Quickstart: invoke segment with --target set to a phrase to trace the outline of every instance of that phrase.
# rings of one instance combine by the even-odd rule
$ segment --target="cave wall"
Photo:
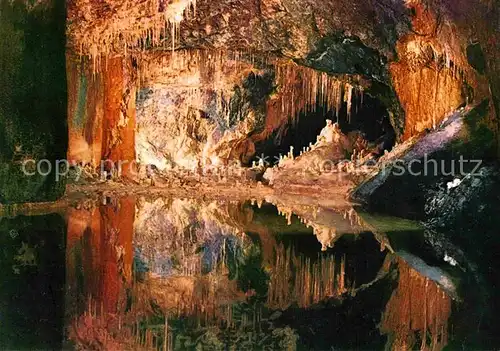
[[[405,140],[437,126],[452,112],[462,105],[479,103],[486,97],[491,97],[490,128],[498,132],[500,125],[492,107],[498,108],[498,85],[494,74],[498,34],[494,33],[496,8],[489,2],[460,3],[458,7],[450,1],[419,0],[366,2],[357,0],[346,5],[342,0],[318,1],[268,0],[257,3],[246,1],[205,1],[197,3],[182,1],[165,7],[161,1],[152,1],[146,9],[144,5],[132,6],[126,2],[109,1],[106,5],[76,1],[71,3],[68,12],[71,23],[68,28],[70,52],[88,57],[98,75],[105,75],[110,69],[119,75],[118,70],[107,56],[133,57],[139,64],[137,73],[140,77],[137,131],[135,145],[138,161],[145,163],[153,163],[165,168],[176,164],[193,169],[198,162],[219,164],[234,159],[246,162],[255,150],[255,144],[279,133],[296,112],[309,108],[318,88],[311,76],[346,74],[363,77],[370,81],[366,93],[382,101],[388,111],[398,139]],[[297,83],[284,67],[273,64],[274,83],[268,82],[268,93],[260,95],[266,99],[251,107],[251,93],[240,98],[238,90],[245,91],[245,77],[235,75],[234,62],[208,68],[187,51],[195,53],[201,50],[207,52],[232,51],[264,62],[270,56],[295,63],[294,71],[300,76]],[[131,127],[133,111],[120,123],[117,100],[106,108],[108,117],[103,119],[103,143],[101,157],[132,158]],[[485,72],[480,72],[467,56],[468,44],[478,41],[483,48]],[[252,61],[236,59],[248,65],[240,73],[260,70],[256,76],[263,77],[262,66]],[[174,48],[186,67],[173,64],[169,57]],[[236,113],[241,123],[230,126],[231,120]],[[106,22],[114,22],[115,26],[105,26]],[[484,18],[492,19],[491,23],[485,23]]]
[[[136,139],[137,159],[142,164],[153,164],[162,170],[178,166],[189,169],[194,169],[200,164],[221,164],[229,160],[239,146],[256,127],[262,117],[251,103],[251,97],[246,94],[245,84],[250,79],[258,79],[266,73],[249,62],[224,52],[192,50],[194,51],[179,51],[172,54],[168,52],[161,55],[143,55],[140,60],[140,74],[141,80],[137,103],[137,132]]]
[[[94,70],[92,64],[84,60],[79,60],[68,54],[67,72],[68,78],[68,115],[69,133],[68,160],[73,164],[90,164],[96,168],[102,164],[106,169],[111,167],[107,160],[115,162],[114,166],[118,169],[118,162],[123,162],[122,175],[126,176],[133,168],[127,166],[135,160],[135,138],[136,92],[137,88],[136,79],[136,71],[132,66],[132,60],[117,56],[103,59],[105,68],[99,71]]]
[[[172,163],[193,166],[200,153],[218,155],[211,163],[225,162],[232,159],[248,163],[255,152],[255,143],[261,142],[280,129],[300,111],[315,105],[316,93],[324,87],[317,80],[330,80],[318,71],[303,66],[311,66],[333,74],[350,73],[386,75],[379,56],[393,56],[397,32],[403,30],[404,25],[400,25],[397,18],[405,9],[399,5],[387,11],[388,2],[375,6],[359,0],[351,7],[338,7],[338,0],[322,4],[312,1],[303,2],[289,1],[265,1],[260,4],[244,1],[233,3],[206,1],[196,3],[196,12],[189,11],[188,1],[182,1],[185,11],[177,23],[173,23],[170,16],[175,6],[162,7],[160,2],[151,1],[151,7],[141,10],[142,6],[132,7],[126,3],[108,2],[109,8],[93,3],[91,12],[85,2],[74,1],[68,11],[71,24],[68,28],[70,51],[89,57],[96,65],[97,72],[106,68],[101,56],[113,53],[124,55],[167,53],[173,48],[231,50],[244,56],[255,55],[256,61],[265,60],[268,56],[289,58],[300,63],[290,70],[288,62],[281,69],[284,74],[279,75],[280,67],[274,67],[276,82],[267,79],[267,101],[252,102],[252,93],[246,94],[245,82],[240,80],[236,90],[227,85],[224,98],[230,109],[239,104],[243,112],[232,112],[247,123],[227,132],[218,126],[210,137],[216,140],[208,142],[207,122],[195,117],[201,111],[213,117],[208,96],[210,82],[204,81],[205,97],[195,98],[206,102],[203,108],[195,107],[201,102],[193,103],[193,87],[186,89],[177,103],[181,104],[190,95],[191,115],[184,111],[181,118],[174,120],[173,116],[161,123],[154,124],[146,121],[141,110],[136,144],[139,161],[154,160],[163,167]],[[146,97],[142,94],[151,91],[150,86],[141,83],[140,110],[143,106],[143,97],[151,115],[152,101],[173,99],[175,94],[163,92]],[[200,135],[178,137],[187,127],[182,123],[193,123],[193,129],[200,131]],[[342,88],[331,85],[327,95],[337,93],[338,100],[343,98]],[[177,82],[170,80],[171,90],[180,91]],[[167,134],[178,140],[169,144],[165,142]],[[320,63],[326,51],[334,53],[325,61]],[[375,49],[368,49],[367,42],[385,54],[379,55]],[[322,39],[335,36],[335,45]],[[156,111],[156,115],[148,118],[158,118],[158,114],[165,116],[165,112]],[[158,14],[163,14],[167,21],[158,21]],[[224,119],[216,117],[212,123],[219,124]],[[114,27],[104,26],[106,21],[115,23]],[[330,67],[332,62],[339,62],[338,67]],[[238,97],[238,89],[243,92],[243,97]],[[135,18],[124,23],[123,18]],[[342,31],[346,32],[340,36],[333,35]],[[369,61],[370,68],[361,63]],[[275,85],[278,91],[271,95]],[[140,75],[149,69],[141,69]],[[163,77],[155,77],[161,83]]]
[[[354,111],[353,100],[360,100],[364,88],[370,84],[359,75],[330,75],[297,64],[289,60],[283,60],[270,56],[256,58],[251,54],[219,50],[182,50],[174,52],[145,52],[133,57],[132,62],[137,62],[137,67],[124,70],[116,69],[110,60],[103,69],[93,73],[89,67],[80,73],[80,81],[76,85],[75,70],[78,66],[68,66],[73,87],[71,95],[76,96],[70,102],[70,116],[74,116],[70,124],[70,156],[97,166],[100,159],[129,160],[133,158],[135,148],[136,160],[143,165],[151,164],[163,170],[179,166],[186,169],[194,169],[200,165],[222,165],[231,162],[249,163],[256,151],[256,145],[276,136],[275,141],[279,142],[287,124],[299,117],[301,112],[314,111],[320,102],[338,114],[341,108]],[[119,94],[125,84],[121,81],[131,70],[137,73],[137,80],[130,93],[124,92],[120,100]],[[130,150],[130,154],[124,157],[115,149]],[[126,119],[122,118],[124,105],[128,108]],[[81,83],[91,81],[94,87]],[[111,153],[105,154],[111,142]],[[86,102],[75,101],[86,97]],[[135,144],[131,145],[132,135],[135,139]],[[133,89],[137,89],[134,101]],[[136,114],[135,126],[132,117]],[[122,105],[122,111],[117,110]],[[99,154],[99,144],[102,150]]]
[[[29,5],[22,1],[1,1],[0,7],[0,79],[3,85],[0,94],[0,203],[11,203],[55,200],[63,194],[65,189],[65,179],[56,179],[54,171],[56,159],[65,159],[68,138],[67,133],[65,54],[65,1],[45,1]],[[40,175],[36,168],[36,162],[46,159],[51,163],[52,171],[46,176]],[[28,176],[21,170],[26,160],[35,160],[25,169],[33,176]],[[49,169],[46,162],[41,169],[44,174]]]
[[[439,6],[432,7],[421,1],[410,1],[406,4],[411,12],[412,27],[410,31],[399,39],[396,48],[398,55],[398,60],[389,64],[389,68],[394,88],[405,113],[405,123],[403,139],[407,139],[429,129],[434,129],[448,116],[459,107],[468,103],[473,103],[472,91],[468,91],[469,83],[479,90],[478,78],[470,68],[465,57],[462,41],[466,40],[447,19]],[[476,94],[485,96],[484,87],[483,91],[476,91]]]
[[[101,72],[93,74],[89,66],[79,62],[68,55],[67,64],[68,90],[68,120],[69,136],[68,159],[76,162],[91,163],[95,167],[99,166],[102,156],[102,141],[103,136],[102,127],[104,112],[104,92],[103,75]]]
[[[430,68],[426,66],[420,67],[414,70],[404,63],[396,63],[391,66],[394,85],[397,94],[405,113],[405,119],[403,139],[407,139],[418,134],[423,132],[428,129],[436,128],[441,122],[461,105],[465,103],[465,98],[462,94],[462,83],[460,79],[453,74],[451,70],[435,68]]]

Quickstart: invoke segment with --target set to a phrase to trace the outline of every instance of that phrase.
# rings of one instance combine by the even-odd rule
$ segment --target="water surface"
[[[104,198],[101,202],[85,201],[58,214],[4,218],[0,222],[2,249],[1,270],[4,275],[0,292],[0,346],[4,349],[67,349],[124,350],[147,349],[176,350],[278,350],[417,349],[440,350],[446,347],[455,348],[474,338],[475,332],[463,327],[464,318],[471,327],[480,320],[481,293],[464,295],[461,268],[438,259],[423,243],[421,229],[416,222],[386,220],[360,213],[349,207],[329,208],[280,204],[276,206],[265,202],[218,201],[172,198],[126,198]]]

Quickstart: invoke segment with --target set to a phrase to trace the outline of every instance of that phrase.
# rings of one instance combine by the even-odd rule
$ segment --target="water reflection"
[[[61,349],[64,332],[64,289],[65,267],[64,260],[65,224],[63,218],[55,214],[41,216],[20,216],[13,218],[0,217],[0,270],[2,277],[0,281],[0,349],[4,350],[47,349]]]
[[[421,275],[407,264],[402,258],[395,258],[398,265],[399,282],[387,305],[382,319],[381,330],[390,336],[393,350],[408,350],[416,347],[422,350],[441,350],[448,344],[448,323],[451,313],[452,300],[435,282],[426,277]]]
[[[413,223],[390,221],[387,233],[393,228],[398,238],[390,238],[378,230],[389,222],[362,214],[348,206],[326,207],[280,199],[247,202],[153,197],[124,197],[82,201],[56,214],[2,218],[0,224],[3,282],[0,291],[0,348],[4,349],[165,350],[238,350],[243,349],[288,350],[373,349],[408,350],[440,350],[449,345],[457,345],[468,333],[463,327],[479,310],[469,295],[461,294],[466,302],[460,302],[456,276],[450,275],[450,270],[423,259],[424,251],[414,244],[408,246],[409,252],[399,249],[406,236],[419,237]]]
[[[331,209],[287,206],[282,203],[276,207],[262,202],[203,201],[191,199],[129,198],[106,199],[105,203],[88,202],[67,211],[66,284],[66,325],[68,333],[68,346],[84,349],[246,349],[285,349],[376,348],[441,350],[447,343],[447,333],[452,301],[436,282],[422,275],[391,251],[387,239],[369,233],[352,208]]]

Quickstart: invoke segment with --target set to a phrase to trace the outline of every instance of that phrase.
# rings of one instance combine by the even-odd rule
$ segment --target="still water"
[[[422,240],[422,230],[417,223],[381,219],[347,207],[328,208],[250,201],[215,201],[191,199],[126,197],[84,201],[57,213],[32,216],[11,216],[0,219],[1,271],[3,277],[0,290],[0,349],[160,350],[343,350],[466,349],[481,337],[478,331],[483,315],[484,295],[472,276],[455,262],[440,260]]]

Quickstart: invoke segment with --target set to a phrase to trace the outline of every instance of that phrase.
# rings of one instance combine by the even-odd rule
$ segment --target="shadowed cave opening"
[[[389,117],[389,113],[385,105],[378,99],[369,95],[353,97],[352,109],[349,117],[347,103],[343,103],[338,113],[320,102],[313,111],[303,112],[295,119],[290,119],[281,132],[276,132],[265,141],[256,145],[255,162],[263,154],[271,159],[288,154],[293,146],[294,156],[299,156],[301,151],[312,143],[316,143],[318,136],[326,125],[326,121],[330,120],[334,123],[338,123],[343,134],[350,136],[357,134],[361,135],[368,143],[370,149],[376,148],[379,156],[383,155],[384,150],[391,151],[396,141],[396,134]]]

